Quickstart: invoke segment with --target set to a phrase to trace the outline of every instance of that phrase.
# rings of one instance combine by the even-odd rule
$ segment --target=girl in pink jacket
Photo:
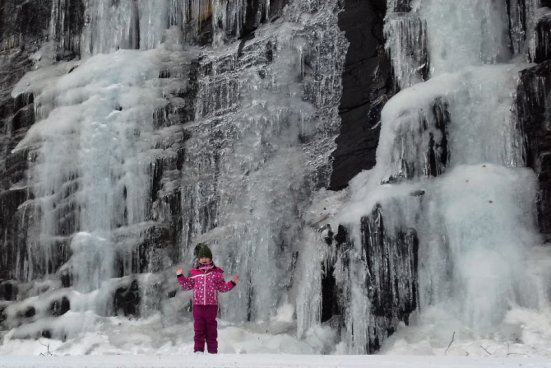
[[[197,265],[192,269],[189,278],[183,277],[183,268],[178,268],[176,272],[179,284],[186,290],[194,289],[193,296],[194,340],[194,352],[204,352],[205,343],[206,341],[208,353],[216,354],[218,346],[217,341],[217,323],[216,319],[218,308],[218,292],[227,292],[233,289],[239,281],[237,275],[233,276],[230,282],[225,282],[223,275],[223,270],[216,266],[212,261],[212,252],[206,244],[200,243],[195,248],[198,261]]]

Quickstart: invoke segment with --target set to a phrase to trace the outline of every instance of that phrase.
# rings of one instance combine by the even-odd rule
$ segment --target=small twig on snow
[[[42,356],[50,356],[54,355],[50,352],[49,348],[49,344],[44,344],[39,340],[38,339],[38,343],[47,348],[47,352],[45,354],[43,353],[39,354]]]
[[[491,353],[485,348],[481,345],[480,346],[484,351],[490,355],[494,355]]]
[[[445,349],[445,354],[447,354],[447,352],[451,346],[453,344],[455,335],[455,331],[454,330],[452,336],[451,340],[448,345],[446,351]]]

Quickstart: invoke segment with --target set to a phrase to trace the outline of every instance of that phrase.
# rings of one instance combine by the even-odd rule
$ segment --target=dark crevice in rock
[[[333,153],[333,167],[330,184],[330,189],[339,190],[347,186],[349,180],[361,171],[372,168],[375,164],[375,154],[378,143],[380,115],[382,108],[388,99],[393,93],[391,69],[390,63],[384,50],[383,23],[387,4],[383,1],[366,1],[344,0],[344,11],[339,14],[339,27],[345,31],[346,37],[350,43],[346,59],[343,75],[343,89],[340,108],[341,126],[341,132],[336,141],[338,147]]]
[[[395,6],[394,8],[394,12],[409,12],[412,10],[411,5],[411,0],[396,0]]]
[[[535,49],[534,62],[539,63],[551,59],[551,14],[540,19],[536,26],[535,33],[535,41],[536,45]]]
[[[260,23],[266,22],[265,16],[265,12],[261,9],[258,1],[254,0],[247,0],[246,11],[246,15],[245,22],[243,26],[243,30],[240,38],[246,37],[256,30]]]
[[[132,49],[140,49],[140,22],[139,15],[138,2],[134,0],[132,8],[131,18],[132,22],[130,29],[129,40],[130,43],[129,48]]]
[[[56,317],[62,315],[66,313],[70,310],[70,303],[69,299],[65,296],[63,296],[60,300],[56,300],[52,302],[51,303],[49,309],[51,315]]]
[[[143,229],[139,234],[130,233],[126,235],[124,227],[121,234],[116,236],[114,240],[117,245],[115,256],[115,268],[118,277],[121,277],[136,273],[155,272],[160,272],[164,267],[164,263],[166,259],[177,260],[178,250],[177,248],[176,227],[159,224]],[[133,246],[127,246],[130,242]]]
[[[154,162],[150,164],[152,173],[151,178],[151,186],[150,199],[153,203],[157,198],[157,194],[161,187],[161,180],[163,176],[163,165],[162,160],[159,159]]]
[[[2,0],[0,3],[0,51],[8,49],[38,47],[42,42],[47,40],[51,13],[52,5],[52,0],[31,1],[11,0]]]
[[[526,20],[526,7],[525,0],[506,0],[509,29],[509,46],[512,53],[522,53],[525,46],[527,25]]]
[[[430,137],[428,151],[428,155],[429,160],[428,165],[427,174],[433,176],[437,176],[443,173],[448,162],[448,126],[450,122],[450,116],[447,104],[440,99],[435,102],[432,109],[435,120],[435,127],[440,133],[441,138],[438,142],[434,138],[434,134],[430,132]]]
[[[36,315],[36,310],[33,306],[29,306],[22,312],[22,316],[23,316],[26,318],[30,318]]]
[[[56,26],[49,32],[53,32],[54,40],[57,44],[57,60],[70,60],[76,57],[80,57],[80,41],[85,19],[84,20],[85,5],[83,0],[73,0],[69,1],[53,0],[57,3],[55,9],[57,10],[51,14],[56,17],[53,23]]]
[[[49,268],[56,267],[52,262],[36,264],[37,253],[33,247],[27,243],[27,230],[33,213],[32,206],[25,206],[24,203],[33,199],[31,191],[24,187],[27,164],[34,156],[28,149],[12,152],[35,121],[33,101],[34,97],[32,93],[24,93],[13,98],[11,94],[14,86],[33,65],[30,55],[38,50],[48,36],[52,4],[52,0],[36,1],[2,0],[0,4],[0,175],[0,229],[2,229],[3,240],[0,244],[0,279],[24,280],[31,272],[38,277]]]
[[[520,74],[520,81],[517,89],[515,105],[519,126],[525,138],[526,164],[534,170],[537,176],[539,185],[539,191],[537,199],[538,220],[540,231],[549,242],[551,238],[551,93],[551,61],[546,61],[541,64],[524,70]]]
[[[6,281],[0,283],[0,300],[9,301],[13,301],[17,300],[17,297],[19,289],[16,282],[12,281]]]
[[[448,126],[450,122],[450,115],[448,109],[448,104],[443,98],[439,97],[433,101],[430,115],[421,115],[418,117],[412,117],[411,119],[418,119],[416,127],[416,132],[412,134],[411,130],[413,126],[407,125],[402,129],[397,130],[394,145],[398,148],[399,156],[393,158],[395,168],[393,174],[382,181],[383,184],[395,183],[405,180],[423,176],[438,176],[444,173],[449,160],[448,143]],[[423,142],[427,142],[426,146],[418,143],[417,142],[417,137],[424,136]]]
[[[343,328],[345,328],[343,317],[345,315],[347,306],[349,305],[350,297],[347,293],[347,288],[342,286],[342,280],[338,279],[335,273],[338,260],[344,268],[348,269],[350,260],[348,255],[352,245],[349,239],[347,230],[344,226],[339,225],[336,235],[331,231],[324,233],[324,239],[329,248],[329,257],[322,263],[322,277],[321,281],[322,285],[321,302],[321,322],[332,327],[340,334]]]
[[[374,352],[378,350],[384,340],[394,332],[400,322],[409,323],[409,315],[418,307],[418,249],[419,245],[416,231],[412,229],[406,229],[395,231],[385,228],[382,208],[378,205],[370,216],[362,217],[361,224],[362,244],[366,257],[367,267],[369,271],[366,283],[371,309],[372,318],[369,331],[367,352]]]
[[[270,13],[269,11],[270,16],[270,20],[273,21],[279,17],[281,16],[282,11],[284,7],[288,4],[289,0],[271,0],[270,3]]]
[[[394,333],[400,323],[409,324],[410,315],[419,307],[418,255],[419,243],[416,230],[411,228],[389,229],[385,225],[383,208],[378,204],[370,215],[362,217],[360,231],[362,250],[361,259],[352,258],[354,247],[345,226],[339,225],[337,234],[333,236],[332,246],[335,246],[334,258],[329,258],[324,268],[331,273],[322,274],[322,322],[337,322],[331,325],[343,334],[346,327],[341,315],[350,317],[348,309],[353,298],[350,283],[353,279],[354,263],[361,262],[366,267],[365,290],[367,290],[367,299],[365,303],[370,305],[370,313],[364,317],[368,320],[368,327],[365,332],[367,344],[364,348],[367,353],[373,353],[379,350],[383,342]],[[333,278],[333,266],[339,265],[338,277]],[[348,334],[361,333],[348,331]]]
[[[340,310],[336,279],[335,280],[334,272],[335,270],[334,265],[324,265],[322,271],[322,303],[321,322],[323,323],[328,321],[335,316],[339,316],[341,314]]]
[[[141,301],[140,288],[137,280],[133,280],[129,286],[123,287],[119,287],[115,292],[113,301],[114,315],[123,315],[129,317],[133,317],[138,318],[140,315],[140,303]]]

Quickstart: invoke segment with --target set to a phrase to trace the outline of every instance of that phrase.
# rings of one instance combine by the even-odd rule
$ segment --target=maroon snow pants
[[[206,340],[208,353],[216,354],[218,346],[217,341],[217,323],[216,319],[217,315],[218,307],[217,305],[193,305],[194,329],[194,352],[204,352],[205,342]]]

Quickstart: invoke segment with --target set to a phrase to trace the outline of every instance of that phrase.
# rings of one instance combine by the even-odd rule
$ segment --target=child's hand
[[[176,271],[177,276],[182,275],[183,275],[183,270],[182,268],[178,268]]]
[[[238,275],[234,275],[231,280],[232,281],[236,284],[240,283],[239,282],[239,277]]]

